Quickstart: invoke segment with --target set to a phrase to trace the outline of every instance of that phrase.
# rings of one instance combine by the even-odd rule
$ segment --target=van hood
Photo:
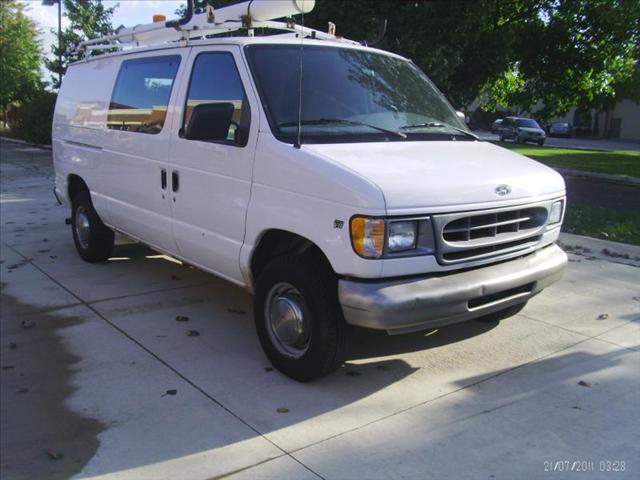
[[[315,154],[347,168],[376,184],[383,193],[388,214],[427,211],[433,213],[447,211],[463,205],[467,208],[485,208],[487,203],[501,205],[540,200],[564,193],[565,187],[563,178],[555,171],[533,160],[487,142],[479,141],[430,141],[418,142],[408,142],[321,144],[308,144],[303,147]],[[511,192],[501,196],[496,191],[497,187],[507,185]]]

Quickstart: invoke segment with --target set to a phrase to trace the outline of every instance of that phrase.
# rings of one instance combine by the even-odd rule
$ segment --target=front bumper
[[[372,282],[341,279],[338,286],[339,298],[347,323],[361,327],[386,330],[391,334],[402,333],[446,325],[489,314],[526,301],[560,278],[567,264],[567,256],[557,245],[551,245],[521,258],[462,272],[426,277],[389,281],[378,281]]]

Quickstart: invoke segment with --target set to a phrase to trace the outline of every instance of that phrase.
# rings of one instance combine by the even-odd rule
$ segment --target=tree
[[[65,73],[69,63],[79,59],[76,49],[79,43],[94,38],[112,34],[114,30],[110,20],[118,5],[106,9],[100,0],[64,0],[64,14],[69,20],[70,25],[61,32],[61,45],[52,45],[52,51],[56,59],[45,59],[45,65],[53,74],[51,78],[54,88],[59,88],[59,75]],[[57,58],[60,54],[62,61]]]
[[[509,67],[512,72],[517,59],[517,82],[503,82],[506,71],[485,85],[485,93],[489,91],[494,103],[509,102],[502,105],[513,105],[514,98],[524,110],[534,110],[535,115],[543,119],[565,114],[573,105],[585,110],[593,109],[605,110],[623,96],[639,97],[640,87],[637,62],[640,54],[640,2],[633,0],[582,0],[566,1],[546,0],[539,7],[537,13],[526,22],[516,25],[513,52],[514,63]]]
[[[0,2],[0,107],[4,115],[8,106],[15,102],[23,102],[29,99],[40,87],[40,76],[41,48],[37,38],[37,29],[35,25],[24,13],[25,7],[14,0]]]

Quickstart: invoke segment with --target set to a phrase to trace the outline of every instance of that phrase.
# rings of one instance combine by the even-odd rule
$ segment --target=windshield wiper
[[[478,140],[480,139],[477,136],[461,128],[453,126],[453,125],[436,122],[427,122],[423,123],[410,125],[407,125],[400,127],[400,130],[408,129],[421,128],[450,128],[465,135]]]
[[[306,120],[302,121],[300,125],[328,125],[332,124],[345,125],[362,126],[371,128],[381,132],[407,139],[407,135],[401,132],[380,127],[363,122],[344,119],[334,119],[320,118],[322,119]],[[286,122],[278,125],[278,127],[288,127],[297,126],[299,122]]]

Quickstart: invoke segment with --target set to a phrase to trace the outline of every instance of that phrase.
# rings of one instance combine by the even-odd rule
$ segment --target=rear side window
[[[180,62],[180,56],[174,55],[127,60],[122,63],[113,92],[107,116],[107,127],[111,129],[141,133],[156,134],[161,131],[165,120],[172,88]]]
[[[187,131],[193,110],[196,106],[204,104],[227,104],[230,110],[233,105],[233,111],[230,124],[220,125],[226,132],[226,142],[238,145],[246,145],[248,131],[250,120],[250,113],[243,86],[232,54],[227,52],[208,52],[199,54],[195,60],[192,70],[184,113],[183,133]],[[212,130],[219,126],[212,125]]]

